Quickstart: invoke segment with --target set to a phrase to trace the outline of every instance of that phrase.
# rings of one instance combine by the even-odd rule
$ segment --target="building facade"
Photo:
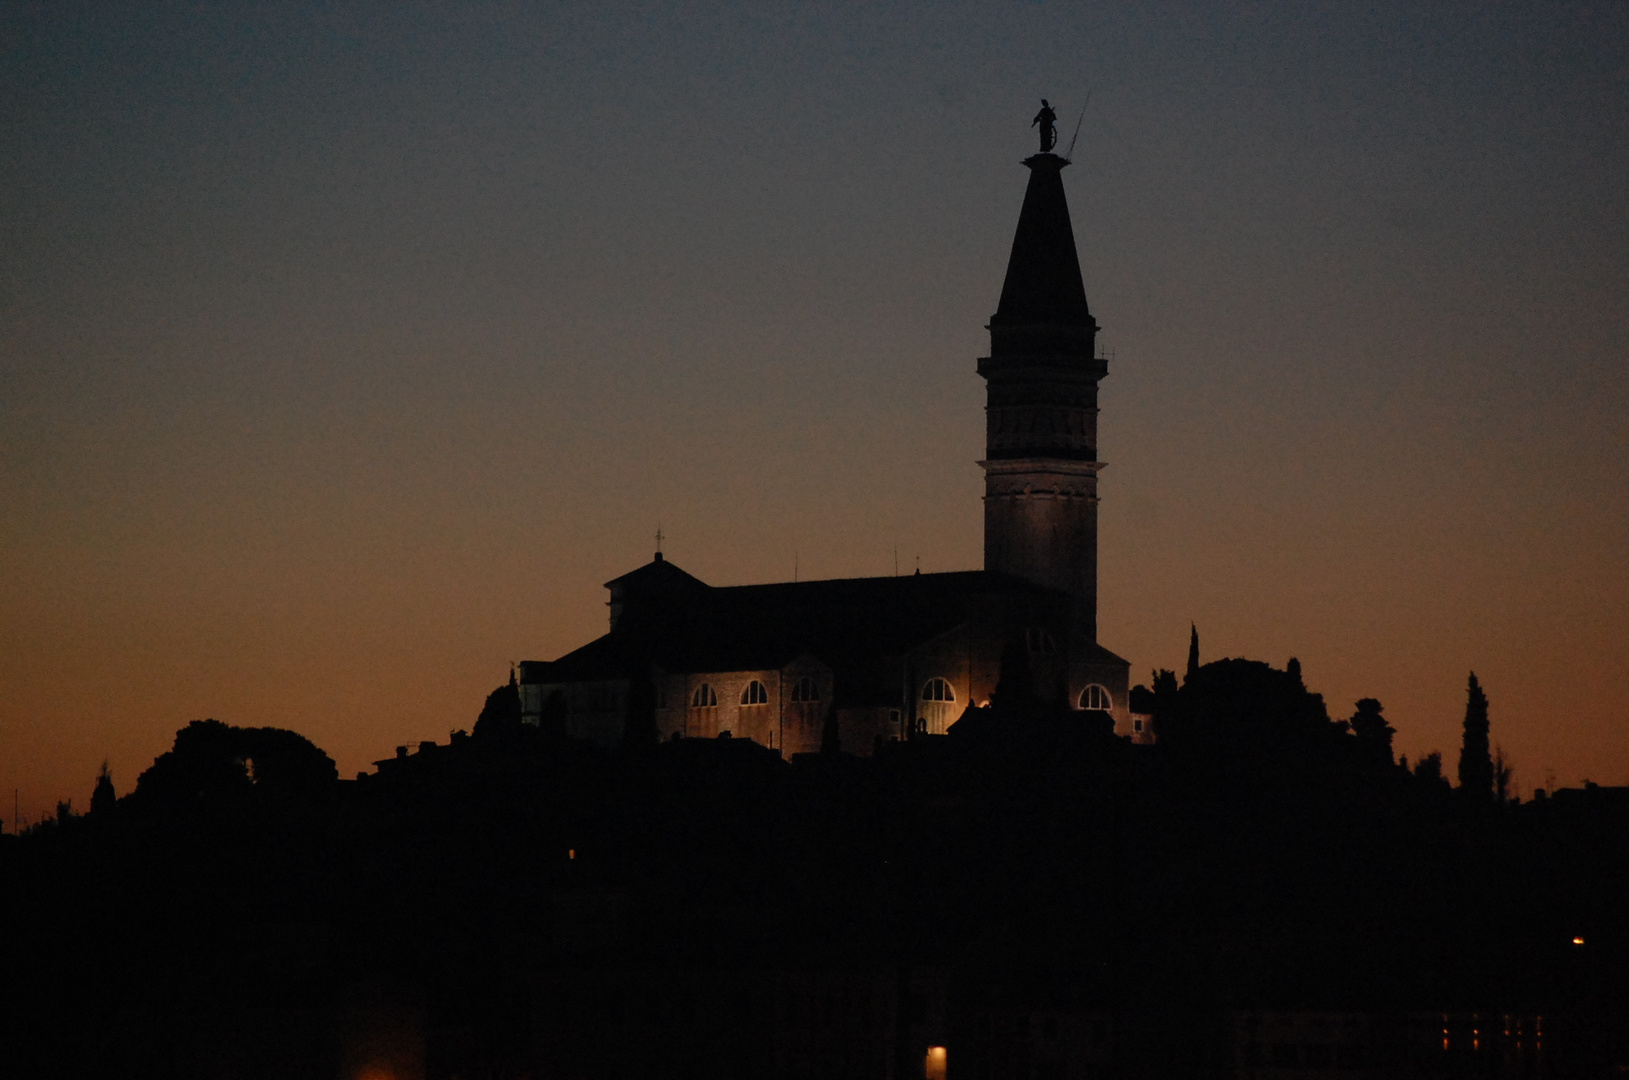
[[[657,556],[644,566],[609,582],[609,633],[553,662],[525,662],[520,669],[522,708],[527,723],[555,727],[574,738],[611,746],[629,739],[744,737],[788,756],[825,749],[868,754],[885,741],[943,735],[969,707],[986,705],[1017,650],[1036,698],[1110,715],[1117,733],[1141,742],[1152,736],[1128,708],[1128,663],[1097,642],[1097,391],[1108,365],[1095,351],[1096,323],[1087,305],[1061,174],[1068,161],[1045,151],[1024,161],[1030,175],[997,310],[989,322],[990,352],[977,366],[987,385],[983,570],[714,588]]]

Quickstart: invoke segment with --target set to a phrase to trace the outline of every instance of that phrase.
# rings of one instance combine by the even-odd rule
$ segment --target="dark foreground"
[[[325,755],[291,734],[193,724],[129,796],[0,844],[0,1073],[19,1076],[326,1077],[942,1077],[1035,1080],[1094,1077],[1621,1077],[1629,1075],[1629,802],[1617,788],[1570,792],[1520,805],[1472,794],[1393,764],[1389,744],[1330,720],[1294,673],[1224,661],[1160,700],[1158,746],[1131,747],[1092,719],[1022,699],[971,714],[948,736],[887,745],[875,759],[817,755],[790,762],[743,740],[689,741],[602,751],[501,723],[386,763],[375,776],[342,783]]]

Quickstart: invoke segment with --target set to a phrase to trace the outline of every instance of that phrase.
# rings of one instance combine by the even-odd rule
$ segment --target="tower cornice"
[[[986,477],[1026,474],[1049,474],[1094,477],[1108,466],[1106,462],[1091,460],[1074,460],[1050,456],[983,460],[976,463],[985,470]]]

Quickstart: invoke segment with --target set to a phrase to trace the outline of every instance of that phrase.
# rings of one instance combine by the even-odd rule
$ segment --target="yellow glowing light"
[[[926,1080],[945,1080],[947,1065],[947,1049],[942,1046],[934,1046],[927,1049],[924,1072]]]
[[[575,860],[575,849],[568,849],[568,860]]]
[[[1572,939],[1572,943],[1576,946],[1583,946],[1586,940],[1580,936],[1576,936]]]

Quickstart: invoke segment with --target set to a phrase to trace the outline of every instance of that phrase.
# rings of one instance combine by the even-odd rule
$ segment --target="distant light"
[[[568,849],[568,860],[575,860],[575,849]]]
[[[1585,939],[1581,936],[1576,936],[1572,939],[1572,943],[1576,946],[1583,946],[1585,943]]]
[[[931,1046],[927,1051],[925,1065],[925,1080],[946,1080],[947,1052],[945,1046]]]

